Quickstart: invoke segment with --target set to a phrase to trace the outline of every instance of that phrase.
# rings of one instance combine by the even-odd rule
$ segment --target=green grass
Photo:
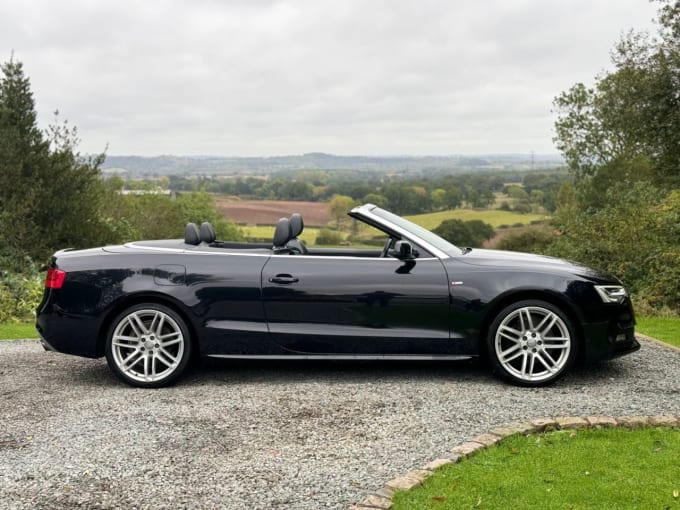
[[[637,317],[636,331],[675,346],[680,347],[680,318],[666,317]]]
[[[465,221],[478,219],[490,224],[495,228],[501,225],[512,225],[518,223],[522,223],[528,225],[531,221],[546,219],[546,216],[537,214],[522,214],[510,211],[492,210],[455,209],[445,211],[407,216],[405,218],[419,225],[430,230],[435,228],[441,224],[444,220],[453,219],[459,219]]]
[[[680,478],[679,473],[680,429],[651,428],[636,430],[614,428],[610,429],[553,432],[539,435],[514,436],[459,463],[442,467],[420,487],[410,491],[395,493],[393,510],[436,510],[472,508],[487,509],[652,509],[680,509]]]
[[[2,323],[0,326],[0,340],[22,339],[33,338],[38,338],[34,323]]]

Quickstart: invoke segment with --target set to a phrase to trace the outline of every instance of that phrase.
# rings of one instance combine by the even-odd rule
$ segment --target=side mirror
[[[418,253],[413,248],[409,241],[400,240],[395,243],[394,248],[390,251],[390,255],[401,260],[411,260],[417,257]]]

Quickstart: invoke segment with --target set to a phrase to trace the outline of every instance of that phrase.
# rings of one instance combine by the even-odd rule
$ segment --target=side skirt
[[[226,355],[218,354],[213,354],[206,356],[213,358],[240,359],[266,359],[283,360],[287,359],[292,360],[320,360],[324,359],[329,360],[421,360],[425,361],[440,360],[467,360],[475,358],[477,356],[465,355],[374,355],[356,354],[358,355],[346,354],[302,355],[264,355],[230,354]]]

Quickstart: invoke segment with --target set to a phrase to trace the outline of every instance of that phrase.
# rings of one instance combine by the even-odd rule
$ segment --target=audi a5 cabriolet
[[[124,245],[55,253],[48,268],[44,296],[37,312],[37,327],[44,349],[93,358],[105,356],[112,371],[122,380],[134,386],[157,387],[176,381],[194,355],[217,358],[435,360],[488,359],[495,374],[523,387],[548,385],[564,375],[576,362],[608,359],[636,351],[640,346],[634,336],[634,313],[625,288],[615,277],[560,259],[521,253],[457,247],[429,231],[375,205],[367,204],[352,210],[348,215],[376,230],[384,239],[383,249],[309,248],[297,238],[305,226],[300,214],[278,220],[271,243],[261,244],[217,241],[211,224],[187,224],[184,239],[130,242]]]

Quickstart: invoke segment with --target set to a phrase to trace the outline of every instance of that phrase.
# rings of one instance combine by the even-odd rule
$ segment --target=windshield
[[[369,211],[379,217],[386,220],[402,229],[425,241],[436,248],[452,256],[460,255],[462,253],[461,249],[435,234],[424,228],[388,211],[375,207]]]

